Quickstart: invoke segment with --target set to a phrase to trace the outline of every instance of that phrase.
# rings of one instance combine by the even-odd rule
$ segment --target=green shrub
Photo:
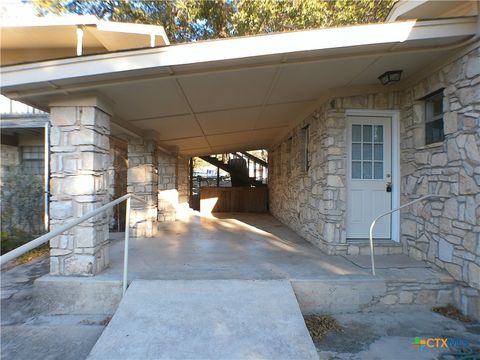
[[[21,168],[16,168],[3,171],[2,176],[2,181],[0,193],[1,218],[0,235],[0,240],[1,254],[8,252],[20,246],[37,237],[44,232],[43,215],[44,217],[44,193],[43,180],[42,176],[33,176],[22,172]]]
[[[34,239],[35,236],[24,231],[19,229],[14,229],[10,234],[5,231],[0,232],[0,236],[1,254],[8,252]]]
[[[43,218],[44,214],[44,188],[42,176],[33,176],[22,172],[21,168],[17,168],[9,171],[5,171],[2,175],[1,196],[1,231],[13,236],[16,230],[20,230],[26,233],[33,234],[39,234],[44,232]]]

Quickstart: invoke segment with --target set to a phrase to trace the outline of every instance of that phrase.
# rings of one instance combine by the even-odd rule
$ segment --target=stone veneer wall
[[[346,173],[345,169],[346,149],[345,113],[346,109],[375,109],[382,110],[399,108],[399,96],[395,93],[386,93],[333,99],[323,104],[309,117],[287,135],[282,143],[273,148],[269,153],[269,178],[270,212],[305,238],[330,254],[345,254],[355,248],[359,251],[358,247],[351,245],[350,250],[346,240]],[[309,160],[310,166],[307,172],[303,171],[301,158],[302,128],[309,125]],[[286,139],[292,138],[291,154],[287,153]],[[291,172],[287,174],[289,157],[291,157]]]
[[[67,106],[67,107],[51,107],[50,160],[51,184],[50,211],[50,229],[54,230],[70,220],[78,218],[108,202],[108,174],[109,152],[110,116],[96,107]],[[105,212],[95,217],[78,225],[65,233],[50,240],[50,273],[54,275],[95,275],[108,266],[109,260],[108,237],[108,217]]]
[[[177,187],[179,195],[179,199],[178,200],[180,205],[188,207],[189,202],[190,184],[189,164],[190,158],[178,157],[177,162]]]
[[[480,95],[480,50],[478,47],[467,55],[456,60],[404,92],[401,110],[401,182],[401,203],[412,200],[420,195],[437,194],[449,196],[445,201],[429,201],[423,204],[417,204],[401,213],[401,229],[404,252],[417,259],[426,260],[445,270],[457,280],[469,285],[471,288],[459,288],[456,297],[457,304],[465,313],[480,314],[480,301],[479,297],[480,281]],[[424,104],[417,100],[441,88],[444,88],[444,123],[445,141],[425,146],[424,139]]]
[[[404,252],[417,259],[425,260],[445,270],[462,283],[456,288],[455,301],[462,311],[478,318],[480,314],[479,293],[480,283],[480,115],[480,53],[478,48],[446,66],[406,91],[332,99],[322,105],[308,118],[293,130],[269,152],[270,174],[269,180],[271,213],[308,240],[330,254],[358,253],[358,247],[347,244],[345,228],[346,203],[345,176],[346,144],[345,109],[401,110],[401,204],[429,193],[448,195],[448,201],[432,201],[422,204],[417,204],[401,213],[401,240]],[[440,144],[424,146],[424,104],[417,99],[444,87],[444,111],[445,141]],[[309,150],[310,167],[307,173],[301,170],[301,130],[306,124],[310,127]],[[292,137],[291,153],[287,153],[287,140]],[[289,156],[292,160],[291,172],[287,174]]]
[[[151,139],[135,138],[131,138],[128,142],[128,161],[127,184],[127,192],[132,193],[144,199],[145,203],[132,198],[131,205],[130,225],[132,228],[132,236],[137,237],[145,236],[150,237],[156,235],[156,226],[158,201],[157,197],[158,189],[158,151],[156,141]]]
[[[189,193],[189,159],[178,156],[174,154],[169,154],[163,153],[159,155],[159,186],[158,201],[159,205],[158,212],[158,219],[160,222],[167,221],[175,221],[180,211],[188,209]]]
[[[159,162],[158,166],[159,170],[158,199],[158,221],[162,222],[169,221],[175,221],[176,217],[176,207],[178,203],[178,194],[176,185],[177,179],[176,173],[177,163],[177,156],[175,155],[164,153],[160,153],[158,158]]]

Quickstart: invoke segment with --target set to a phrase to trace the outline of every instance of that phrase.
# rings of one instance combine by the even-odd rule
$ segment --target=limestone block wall
[[[132,236],[137,237],[145,236],[148,237],[154,236],[156,231],[157,210],[158,202],[157,196],[158,190],[158,153],[156,141],[150,139],[136,138],[131,138],[128,142],[128,160],[127,183],[127,192],[132,193],[144,199],[145,203],[132,198],[131,205],[132,209],[131,212],[130,225],[132,229]]]
[[[177,185],[179,196],[179,204],[182,206],[184,203],[188,208],[190,187],[189,170],[189,163],[190,159],[186,157],[178,157],[177,162],[177,172],[176,176],[177,180]]]
[[[402,100],[401,115],[401,171],[402,181],[401,202],[405,203],[420,195],[432,193],[449,196],[446,201],[436,201],[416,205],[401,213],[401,229],[404,252],[417,259],[426,260],[444,269],[456,279],[471,287],[459,288],[456,295],[458,304],[465,313],[480,314],[478,291],[480,287],[480,117],[480,52],[479,47],[449,64],[404,92]],[[416,100],[444,87],[444,123],[445,141],[425,146],[424,131],[423,104]]]
[[[344,254],[359,247],[347,244],[346,237],[346,143],[345,110],[350,109],[395,109],[399,107],[399,95],[392,92],[359,96],[331,99],[319,107],[314,113],[295,128],[278,144],[269,151],[269,178],[270,212],[305,238],[330,254]],[[304,172],[301,158],[302,148],[302,129],[308,126],[309,131],[309,170]],[[291,137],[291,149],[286,145]]]
[[[176,208],[178,204],[177,177],[177,156],[161,152],[158,157],[158,167],[159,171],[158,184],[158,221],[162,222],[169,221],[175,221]]]
[[[189,159],[181,157],[175,154],[160,153],[159,158],[159,182],[158,186],[159,190],[158,197],[158,221],[175,221],[181,213],[188,210],[189,192]]]
[[[401,166],[401,204],[427,194],[437,194],[449,196],[446,201],[431,201],[415,205],[401,212],[401,247],[403,252],[414,258],[424,260],[447,271],[451,276],[460,282],[454,293],[455,303],[465,313],[480,317],[479,290],[480,286],[480,52],[477,44],[476,49],[446,64],[439,70],[403,91],[331,99],[323,104],[309,117],[296,127],[269,151],[269,174],[270,208],[271,213],[308,240],[330,254],[362,254],[358,246],[346,243],[345,221],[346,211],[345,168],[346,150],[345,109],[355,109],[400,110]],[[424,102],[420,100],[425,96],[444,87],[444,119],[445,141],[425,146]],[[309,170],[304,172],[301,159],[302,129],[309,125]],[[389,247],[384,251],[397,253],[400,247]]]
[[[108,189],[107,172],[109,157],[109,136],[110,130],[109,115],[95,107],[69,106],[71,107],[51,107],[51,128],[50,141],[51,145],[50,166],[51,170],[50,189],[50,226],[52,231],[68,221],[82,216],[108,202]],[[50,241],[50,250],[51,274],[58,275],[92,275],[98,273],[108,265],[108,215],[102,213]]]

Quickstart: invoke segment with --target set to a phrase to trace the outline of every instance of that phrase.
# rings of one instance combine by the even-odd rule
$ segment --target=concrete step
[[[375,255],[378,256],[398,254],[403,254],[403,245],[395,241],[390,240],[378,239],[374,239],[375,247]],[[360,256],[369,256],[371,251],[369,241],[368,239],[347,239],[348,246],[347,255],[353,257]]]
[[[89,355],[88,359],[163,359],[167,358],[188,359],[242,359],[253,358],[276,359],[319,359],[315,347],[309,335],[291,285],[289,281],[275,280],[267,281],[239,280],[135,280],[131,284],[111,321]]]
[[[387,293],[386,284],[384,279],[367,276],[345,276],[335,278],[327,277],[308,280],[290,280],[301,310],[303,314],[313,314],[317,313],[328,314],[333,314],[358,311],[369,307],[376,304]]]

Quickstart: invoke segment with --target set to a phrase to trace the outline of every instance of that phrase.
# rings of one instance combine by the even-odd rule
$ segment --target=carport
[[[378,83],[378,75],[390,70],[402,69],[403,87],[413,83],[421,70],[451,56],[476,33],[476,23],[472,17],[429,21],[412,21],[304,31],[112,52],[6,66],[2,67],[2,93],[51,113],[50,164],[52,189],[50,203],[52,228],[78,217],[108,201],[105,170],[108,157],[110,136],[123,139],[128,143],[128,191],[143,197],[148,204],[134,203],[133,236],[152,236],[156,234],[157,220],[171,219],[169,203],[177,209],[186,202],[185,184],[188,180],[188,158],[196,156],[269,147],[285,137],[289,130],[311,114],[321,104],[334,96],[351,96],[368,93],[388,93],[399,89],[394,85],[386,87]],[[107,217],[100,217],[51,242],[51,273],[61,275],[98,274],[109,265]],[[175,175],[178,187],[173,189],[165,187]]]

